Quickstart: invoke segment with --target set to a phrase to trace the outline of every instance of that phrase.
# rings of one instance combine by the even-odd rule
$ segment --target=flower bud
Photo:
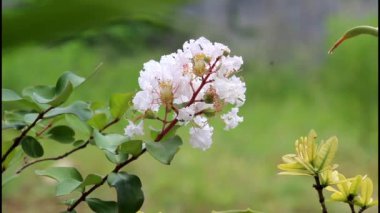
[[[210,60],[204,55],[206,54],[198,54],[193,57],[193,71],[195,75],[200,77],[204,75],[206,72],[207,71],[206,66],[206,60]]]
[[[160,82],[159,86],[160,88],[160,99],[162,103],[162,104],[166,106],[166,108],[171,108],[173,101],[174,98],[172,85],[171,82]]]

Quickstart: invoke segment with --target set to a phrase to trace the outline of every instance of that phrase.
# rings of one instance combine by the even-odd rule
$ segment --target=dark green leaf
[[[73,144],[73,146],[77,147],[80,146],[86,142],[83,140],[76,140]]]
[[[96,213],[116,213],[118,212],[117,203],[114,201],[104,201],[97,198],[86,198],[86,201],[90,208]]]
[[[180,146],[182,145],[182,141],[180,137],[179,136],[175,136],[166,140],[163,140],[159,142],[146,142],[146,147],[148,152],[157,160],[164,164],[165,164],[169,165],[172,160],[174,156],[178,151]]]
[[[128,109],[130,105],[130,103],[133,97],[133,93],[118,93],[112,95],[109,103],[111,115],[114,117],[112,118],[120,118]]]
[[[81,119],[81,120],[86,121],[91,118],[92,114],[92,112],[89,108],[89,104],[82,101],[78,101],[66,107],[58,107],[53,109],[47,113],[45,114],[45,118],[48,118],[56,116],[63,114],[73,114],[77,116]]]
[[[43,156],[44,152],[43,148],[39,142],[34,138],[30,136],[25,136],[21,141],[21,146],[24,151],[27,155],[31,157],[36,158]]]
[[[112,153],[115,153],[116,150],[119,145],[128,141],[128,138],[122,135],[117,134],[113,134],[103,135],[98,131],[94,130],[93,135],[95,142],[96,146],[103,150],[106,150]]]
[[[112,173],[108,175],[107,181],[109,185],[116,188],[117,194],[117,199],[118,209],[119,213],[134,213],[138,211],[141,207],[144,201],[144,197],[142,189],[141,190],[142,185],[140,180],[137,176],[128,174],[125,172],[121,172],[117,173]]]
[[[20,96],[15,92],[13,90],[7,89],[2,88],[2,102],[15,101],[20,100],[23,98]]]
[[[57,184],[56,192],[56,196],[60,196],[69,194],[80,187],[78,186],[81,186],[82,182],[74,179],[66,179]]]
[[[99,130],[103,128],[107,123],[107,117],[105,113],[99,113],[95,114],[89,121],[88,119],[88,124],[94,128],[98,129]]]
[[[131,140],[133,141],[128,141],[125,143],[121,144],[121,146],[119,148],[119,153],[125,153],[130,154],[134,156],[138,155],[141,152],[142,148],[142,141],[140,140]]]
[[[82,182],[83,180],[82,176],[81,175],[76,168],[70,167],[52,167],[45,170],[37,170],[34,172],[38,175],[45,176],[47,176],[56,180],[59,182],[61,182],[68,179],[73,179]]]
[[[49,138],[50,138],[57,141],[61,143],[67,144],[68,143],[74,142],[75,138],[74,137],[75,133],[73,129],[67,126],[60,125],[62,126],[56,126],[49,130],[48,132]]]

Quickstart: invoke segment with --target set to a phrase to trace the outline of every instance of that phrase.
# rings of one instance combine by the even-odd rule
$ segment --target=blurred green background
[[[26,0],[13,1],[3,0],[2,5],[3,19],[2,86],[20,92],[25,87],[39,84],[52,85],[63,71],[72,71],[82,76],[89,76],[99,63],[103,63],[98,73],[89,81],[75,92],[67,104],[77,99],[106,102],[112,93],[138,91],[137,79],[144,63],[151,59],[158,60],[161,55],[171,53],[182,47],[184,41],[201,36],[228,45],[234,55],[242,56],[244,60],[242,75],[247,85],[247,100],[240,113],[245,119],[235,130],[223,131],[223,123],[216,118],[213,122],[215,129],[212,147],[205,152],[191,148],[188,142],[188,128],[183,128],[178,132],[185,142],[170,166],[162,165],[147,154],[124,170],[138,175],[142,179],[145,201],[142,210],[147,213],[154,212],[209,212],[213,210],[240,209],[249,208],[265,212],[320,212],[316,193],[312,187],[313,178],[278,176],[277,164],[281,162],[281,155],[294,152],[294,142],[298,137],[307,135],[310,129],[315,129],[322,140],[334,135],[339,138],[339,146],[335,162],[339,164],[339,171],[348,176],[368,173],[377,189],[378,181],[378,39],[366,35],[345,42],[333,55],[327,55],[327,51],[336,39],[349,28],[362,24],[377,26],[377,1],[366,1],[363,5],[353,1],[303,1],[296,5],[290,1],[218,1],[209,0],[199,1],[116,1],[84,0],[80,1]],[[53,165],[75,165],[84,176],[89,173],[106,174],[113,168],[101,151],[92,146],[62,161],[37,165],[27,170],[18,178],[2,189],[2,211],[7,212],[58,212],[65,208],[54,195],[54,185],[45,179],[35,175],[33,170]],[[114,190],[105,185],[91,195],[108,200],[115,199]],[[50,157],[72,148],[68,145],[44,144]],[[327,201],[330,212],[349,212],[349,206]],[[113,128],[109,132],[122,132],[125,122]],[[91,212],[83,202],[77,212]],[[10,132],[3,131],[2,138],[10,138]],[[378,212],[377,205],[366,212]],[[373,196],[379,196],[376,188]]]

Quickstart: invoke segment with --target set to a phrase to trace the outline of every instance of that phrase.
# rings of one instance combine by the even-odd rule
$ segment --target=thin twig
[[[347,199],[347,201],[351,210],[351,213],[355,213],[354,202],[354,195],[350,194]]]
[[[68,212],[73,211],[77,205],[78,205],[83,201],[85,201],[86,197],[99,187],[104,184],[108,176],[107,174],[102,180],[101,182],[97,184],[92,187],[87,191],[83,193],[82,193],[81,197],[78,198],[74,204],[70,205],[67,209]],[[186,107],[189,106],[194,103],[196,97],[205,85],[208,79],[212,72],[212,70],[220,59],[220,57],[219,56],[211,67],[210,66],[209,73],[203,78],[202,76],[202,81],[198,89],[194,92],[192,97],[186,106]],[[119,164],[113,169],[111,173],[116,173],[125,166],[132,162],[136,160],[143,154],[147,151],[145,147],[140,153],[140,154],[129,159],[123,163]],[[162,125],[166,126],[156,138],[156,139],[153,141],[158,142],[176,125],[178,121],[179,120],[175,119],[167,126],[164,124]],[[319,184],[319,180],[318,178],[318,182]],[[326,212],[323,213],[327,213],[327,210]]]
[[[319,176],[317,175],[315,176],[314,177],[316,182],[317,183],[312,186],[316,189],[317,193],[318,191],[319,201],[322,208],[322,213],[327,213],[327,209],[325,204],[325,200],[323,194],[323,188],[325,187],[320,184]]]
[[[357,212],[360,213],[365,212],[363,211],[367,209],[367,206],[362,206],[364,207],[360,208],[361,209]]]
[[[43,119],[43,116],[52,109],[55,108],[52,106],[50,107],[44,111],[39,113],[35,120],[25,129],[21,132],[20,136],[14,139],[14,143],[12,145],[6,152],[2,157],[2,163],[3,163],[11,152],[20,144],[22,140],[32,128],[36,125],[39,120]],[[5,171],[4,169],[3,172]]]
[[[42,159],[36,160],[24,165],[24,166],[19,169],[16,173],[17,174],[21,173],[22,171],[30,166],[34,165],[34,164],[46,161],[57,160],[59,160],[68,156],[75,152],[85,148],[90,142],[91,141],[93,137],[91,135],[90,138],[83,144],[61,155],[55,157],[51,157]],[[106,125],[101,129],[99,131],[101,132],[119,121],[119,118],[117,118],[115,119]]]
[[[67,208],[67,211],[70,212],[74,210],[76,206],[80,204],[83,201],[85,201],[86,197],[99,187],[104,184],[108,177],[108,175],[107,175],[105,176],[104,176],[101,182],[93,186],[87,191],[83,193],[82,194],[80,198],[76,200],[76,202]],[[136,160],[143,154],[146,152],[146,148],[144,148],[140,153],[140,154],[133,157],[121,164],[119,164],[113,169],[111,173],[116,173],[125,166],[132,162]]]

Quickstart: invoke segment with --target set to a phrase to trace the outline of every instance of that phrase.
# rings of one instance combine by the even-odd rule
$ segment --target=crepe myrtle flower
[[[190,142],[194,147],[204,150],[208,149],[211,145],[212,141],[213,127],[210,126],[207,119],[221,112],[226,108],[232,108],[231,111],[221,116],[226,125],[225,129],[228,130],[236,127],[239,123],[243,121],[243,117],[237,115],[239,109],[244,103],[246,99],[245,95],[246,89],[245,83],[238,77],[235,74],[239,72],[243,62],[242,57],[238,56],[231,56],[229,48],[223,44],[219,43],[214,43],[203,37],[196,39],[192,39],[184,43],[182,48],[171,54],[162,56],[159,61],[150,60],[143,65],[138,81],[141,90],[138,91],[132,101],[135,109],[145,115],[155,113],[158,115],[159,110],[164,109],[164,117],[152,116],[156,119],[161,121],[163,125],[162,132],[168,131],[175,125],[191,125],[190,130],[191,137]],[[161,138],[156,138],[157,142]]]

